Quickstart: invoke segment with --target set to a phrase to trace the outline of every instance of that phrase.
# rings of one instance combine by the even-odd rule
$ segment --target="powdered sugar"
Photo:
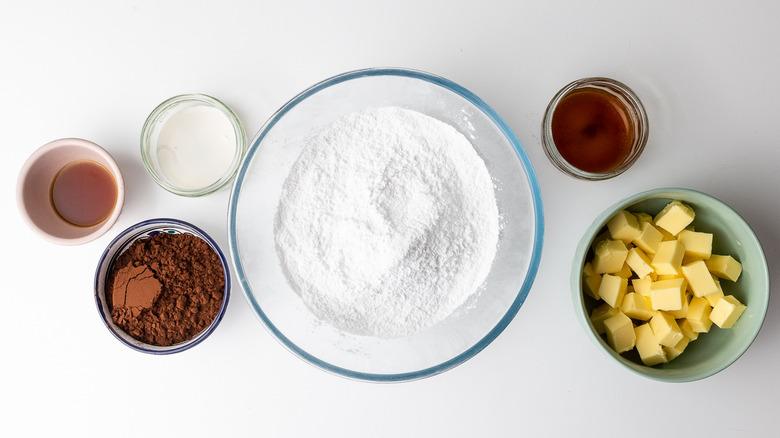
[[[496,250],[499,226],[498,212],[492,182],[484,163],[466,138],[449,125],[414,111],[391,107],[349,114],[313,136],[286,178],[275,220],[275,238],[278,256],[289,282],[313,313],[335,327],[356,334],[381,337],[405,336],[445,319],[475,293],[488,275]]]

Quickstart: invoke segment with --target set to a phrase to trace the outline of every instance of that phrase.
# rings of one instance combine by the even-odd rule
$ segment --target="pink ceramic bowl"
[[[32,230],[49,241],[63,245],[78,245],[94,240],[110,229],[116,221],[122,209],[125,195],[124,182],[120,169],[109,153],[99,146],[86,140],[74,138],[67,138],[53,141],[41,147],[32,154],[22,167],[17,182],[17,205],[22,217]],[[113,209],[107,218],[97,224],[90,226],[77,226],[66,221],[56,211],[51,200],[51,188],[54,180],[60,170],[68,164],[79,160],[91,160],[101,164],[110,171],[116,183],[117,199]]]

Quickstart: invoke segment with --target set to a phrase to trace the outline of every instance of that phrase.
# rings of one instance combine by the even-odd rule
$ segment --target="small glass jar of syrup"
[[[546,155],[561,171],[575,178],[590,180],[601,180],[614,177],[624,172],[634,163],[643,150],[648,138],[648,119],[644,108],[636,94],[624,84],[608,78],[594,77],[573,81],[558,92],[547,107],[542,124],[542,142]]]

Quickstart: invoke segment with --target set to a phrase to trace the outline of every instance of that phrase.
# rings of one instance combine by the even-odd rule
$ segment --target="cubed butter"
[[[632,243],[647,253],[655,253],[657,250],[658,244],[664,239],[662,234],[651,222],[640,222],[640,235],[634,239]]]
[[[659,214],[653,217],[646,213],[633,213],[623,210],[613,215],[591,245],[593,256],[583,267],[583,292],[599,301],[591,313],[590,320],[595,331],[606,336],[608,343],[619,354],[636,348],[642,363],[651,366],[669,362],[683,353],[691,341],[710,330],[713,322],[722,328],[731,328],[747,308],[733,296],[724,294],[720,279],[738,280],[742,270],[741,264],[729,255],[712,255],[714,237],[712,233],[696,231],[693,224],[695,214],[692,208],[679,201],[669,202]]]
[[[673,240],[669,241],[664,241],[659,244],[658,248],[651,261],[651,265],[658,275],[679,275],[679,271],[681,267],[682,261],[684,255],[685,249],[677,240]]]
[[[672,235],[675,236],[693,222],[695,215],[694,210],[689,206],[679,201],[672,201],[664,207],[664,208],[654,219],[655,225],[665,230]]]
[[[595,272],[600,274],[607,273],[613,274],[618,272],[623,268],[628,252],[625,244],[620,240],[607,239],[600,242],[596,247],[594,251],[593,266]]]
[[[690,324],[692,330],[698,333],[704,333],[708,332],[712,324],[710,316],[712,308],[707,300],[701,297],[693,297],[689,305],[689,310],[686,319]]]
[[[635,217],[636,217],[640,224],[643,223],[648,223],[653,224],[653,218],[650,214],[643,212],[637,212],[639,213],[634,213]]]
[[[646,321],[652,318],[656,312],[651,306],[649,299],[636,293],[627,293],[623,298],[620,310],[630,318],[639,320]]]
[[[716,293],[718,290],[718,286],[713,279],[712,275],[709,271],[706,264],[702,259],[681,267],[682,272],[689,284],[695,296],[699,297],[703,297],[709,294]]]
[[[686,318],[689,309],[689,305],[691,297],[688,293],[683,293],[682,305],[681,309],[675,310],[669,310],[666,312],[676,319]]]
[[[743,304],[732,295],[727,295],[720,299],[712,310],[710,317],[711,321],[721,328],[731,328],[745,310],[746,306]]]
[[[622,353],[634,349],[636,337],[633,324],[630,318],[621,312],[619,312],[615,315],[604,320],[604,325],[608,343],[617,353]]]
[[[602,276],[598,274],[593,274],[584,278],[584,285],[583,289],[586,294],[599,301],[600,297],[598,291],[602,280]]]
[[[634,289],[634,292],[640,295],[644,296],[648,298],[650,297],[652,280],[651,276],[645,276],[647,277],[637,278],[631,279],[632,285]]]
[[[603,231],[602,231],[596,236],[591,244],[591,251],[592,249],[595,253],[595,250],[599,243],[605,240],[609,240],[610,239],[610,235],[609,230],[605,228]]]
[[[655,281],[650,286],[650,299],[652,308],[656,310],[678,310],[682,309],[683,305],[684,296],[686,288],[685,279],[680,277],[674,279]]]
[[[584,266],[583,265],[583,270],[582,272],[584,277],[586,277],[595,274],[595,271],[593,267],[591,262],[586,262]]]
[[[628,244],[641,234],[641,230],[637,218],[631,213],[625,210],[621,210],[614,215],[607,223],[607,227],[610,232],[612,239],[621,240]]]
[[[685,336],[691,340],[696,340],[698,337],[698,332],[694,331],[689,321],[685,318],[677,320],[679,326],[682,332]]]
[[[712,277],[717,287],[717,292],[712,293],[704,296],[713,308],[717,303],[724,295],[723,291],[718,278],[713,275]]]
[[[602,277],[601,283],[598,290],[598,294],[604,302],[615,308],[619,308],[626,293],[628,279],[615,275],[605,274]]]
[[[630,268],[640,278],[647,276],[654,271],[650,264],[651,262],[650,258],[638,247],[634,247],[629,250],[626,259],[626,263]]]
[[[657,228],[662,235],[662,241],[670,241],[677,240],[677,236],[673,235],[664,229],[659,227],[657,227]]]
[[[675,319],[663,311],[659,311],[650,320],[649,324],[658,342],[662,345],[672,347],[678,343],[684,336]]]
[[[597,333],[601,334],[605,334],[606,330],[604,326],[604,321],[609,318],[617,314],[619,310],[610,306],[606,303],[602,303],[602,304],[596,307],[591,313],[590,320],[593,326]]]
[[[733,281],[737,281],[742,271],[742,267],[740,263],[732,257],[728,255],[712,255],[706,262],[709,271],[717,277]]]
[[[627,279],[632,277],[633,273],[630,267],[627,263],[624,263],[623,268],[614,275],[616,275]]]
[[[679,242],[685,247],[685,258],[691,261],[700,259],[703,260],[709,259],[712,253],[713,234],[709,233],[692,231],[687,229],[680,232],[677,237]]]
[[[676,345],[671,347],[663,346],[663,349],[666,355],[668,362],[674,359],[684,352],[685,348],[689,345],[690,339],[684,336]]]
[[[658,364],[667,362],[666,354],[663,348],[660,344],[655,336],[648,322],[640,325],[635,328],[636,341],[635,341],[637,350],[643,363],[647,366],[653,366]]]

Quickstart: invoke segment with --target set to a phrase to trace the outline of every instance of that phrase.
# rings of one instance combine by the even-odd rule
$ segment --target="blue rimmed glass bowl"
[[[153,354],[168,354],[177,353],[191,348],[205,340],[216,328],[221,321],[227,308],[231,287],[229,266],[223,253],[215,241],[201,229],[192,224],[181,220],[168,218],[158,218],[140,222],[124,230],[113,240],[109,244],[100,259],[96,270],[94,288],[94,294],[98,311],[107,328],[120,342],[133,349],[141,352]],[[145,343],[132,337],[113,322],[106,298],[106,281],[115,261],[122,254],[136,241],[146,239],[159,233],[180,234],[188,234],[196,236],[206,242],[217,255],[223,269],[225,283],[222,304],[217,315],[210,325],[192,338],[187,341],[168,346],[161,346]]]
[[[407,381],[435,375],[458,365],[473,357],[497,337],[512,320],[527,297],[538,268],[543,236],[543,212],[538,182],[526,153],[508,125],[479,97],[449,80],[423,72],[401,69],[367,69],[342,74],[318,83],[292,99],[270,118],[255,137],[235,181],[229,205],[228,229],[230,250],[238,278],[250,306],[273,336],[294,354],[315,366],[332,373],[354,379],[381,382]],[[420,112],[449,124],[468,138],[486,165],[495,185],[495,192],[502,223],[495,260],[482,292],[473,303],[441,322],[410,336],[389,339],[355,335],[335,328],[315,316],[288,284],[275,251],[273,223],[283,184],[292,166],[305,146],[305,138],[348,113],[385,106],[395,106]]]

